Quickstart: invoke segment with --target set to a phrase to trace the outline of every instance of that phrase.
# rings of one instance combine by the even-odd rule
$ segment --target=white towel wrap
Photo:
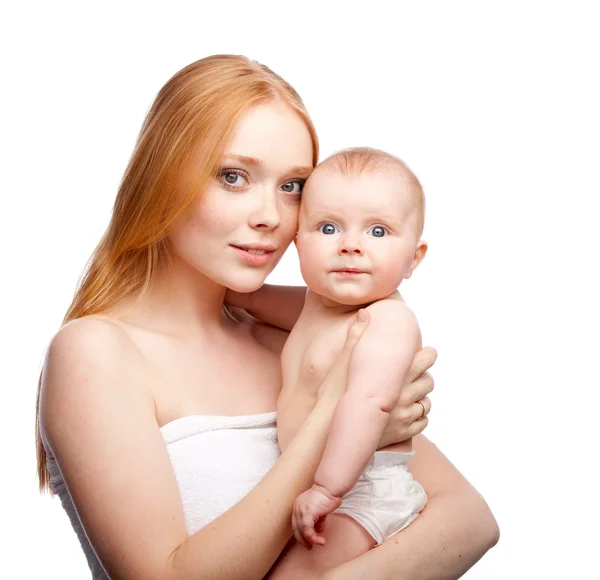
[[[235,416],[212,416],[196,415],[179,418],[163,426],[161,430],[177,480],[184,510],[185,522],[188,533],[192,534],[229,509],[253,489],[275,463],[280,453],[277,441],[276,412],[270,412],[255,415]],[[50,473],[52,490],[58,495],[82,546],[94,580],[109,580],[89,543],[57,464],[49,452],[47,464]]]

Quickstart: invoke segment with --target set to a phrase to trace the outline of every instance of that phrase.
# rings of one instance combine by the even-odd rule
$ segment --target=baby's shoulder
[[[418,322],[416,316],[403,299],[394,297],[390,297],[375,302],[367,307],[370,315],[370,321],[369,326],[378,328],[383,327],[395,328],[400,327],[411,327],[418,331]]]
[[[367,309],[371,315],[371,317],[375,316],[379,317],[386,316],[405,316],[410,315],[414,316],[414,314],[408,305],[402,298],[393,295],[391,296],[377,301],[369,305]]]

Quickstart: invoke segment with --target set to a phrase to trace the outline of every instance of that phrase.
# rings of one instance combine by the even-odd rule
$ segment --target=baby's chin
[[[346,306],[353,306],[357,307],[365,306],[389,296],[393,291],[381,293],[383,292],[354,292],[350,291],[342,292],[334,292],[330,290],[325,290],[322,292],[317,292],[330,302]]]

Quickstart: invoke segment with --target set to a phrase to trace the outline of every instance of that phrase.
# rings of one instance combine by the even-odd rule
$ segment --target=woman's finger
[[[406,385],[403,387],[399,401],[399,406],[407,407],[429,395],[434,389],[434,380],[431,374],[426,372],[411,383]]]
[[[434,381],[432,376],[428,373],[425,373],[411,383],[404,386],[399,399],[398,406],[403,407],[409,407],[417,401],[429,395],[434,390]]]
[[[412,438],[424,431],[428,424],[429,420],[426,416],[422,420],[414,421],[408,428],[409,438]]]
[[[352,352],[369,323],[370,317],[368,311],[361,309],[353,320],[349,327],[343,349],[330,369],[319,389],[318,394],[320,398],[323,394],[328,393],[337,397],[341,397],[346,390],[349,368]]]
[[[431,409],[431,402],[428,397],[424,397],[424,398],[414,403],[412,406],[414,413],[414,421],[418,421],[421,420],[428,415]]]
[[[360,309],[349,326],[344,347],[344,351],[350,355],[369,323],[370,317],[369,312],[365,309]]]
[[[405,382],[407,384],[411,383],[431,368],[437,359],[437,352],[433,347],[427,346],[416,352],[413,361]]]
[[[426,372],[414,382],[419,382],[419,388],[421,392],[422,396],[426,396],[430,394],[434,389],[435,385],[433,376],[428,372]]]

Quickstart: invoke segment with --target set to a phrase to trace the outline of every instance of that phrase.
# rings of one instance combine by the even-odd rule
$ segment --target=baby
[[[308,287],[304,308],[282,351],[283,388],[277,404],[279,446],[284,450],[316,403],[318,389],[342,348],[350,321],[361,308],[369,310],[370,322],[353,353],[346,392],[336,407],[324,455],[315,475],[313,486],[295,500],[292,523],[297,541],[290,544],[268,578],[300,578],[323,571],[355,557],[405,528],[417,517],[427,501],[425,492],[407,470],[412,448],[411,440],[376,451],[391,411],[396,404],[415,352],[422,347],[418,321],[396,290],[403,279],[410,277],[425,255],[428,245],[420,240],[424,217],[424,197],[419,181],[400,159],[376,149],[359,148],[342,151],[323,161],[310,176],[303,191],[296,243],[303,277]],[[309,552],[313,545],[323,546],[327,547]],[[321,535],[327,517],[325,538]]]

